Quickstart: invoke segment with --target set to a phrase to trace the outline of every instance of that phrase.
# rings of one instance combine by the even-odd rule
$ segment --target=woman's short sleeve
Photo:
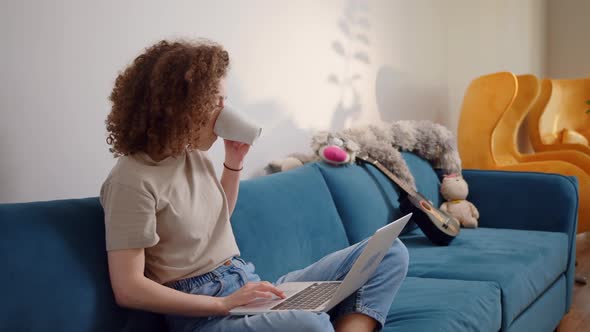
[[[144,192],[126,185],[110,182],[105,182],[101,188],[100,201],[104,209],[106,244],[107,251],[124,249],[141,248],[145,248],[153,246],[158,243],[159,239],[156,230],[156,207],[155,198],[150,193]]]

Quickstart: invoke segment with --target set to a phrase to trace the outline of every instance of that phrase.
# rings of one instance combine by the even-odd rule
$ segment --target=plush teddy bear
[[[461,175],[457,174],[452,174],[444,176],[440,190],[442,195],[447,201],[441,205],[440,210],[448,213],[457,219],[463,227],[472,228],[477,228],[478,224],[479,212],[475,206],[466,199],[468,195],[468,185]]]

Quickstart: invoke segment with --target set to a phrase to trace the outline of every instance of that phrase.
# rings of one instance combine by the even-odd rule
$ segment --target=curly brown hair
[[[229,66],[229,57],[227,52],[219,45],[210,41],[187,41],[183,40],[171,42],[163,40],[148,48],[140,55],[117,77],[110,98],[112,102],[112,109],[105,122],[108,133],[107,144],[111,145],[110,150],[115,157],[141,152],[168,155],[179,155],[187,148],[191,149],[196,148],[200,129],[206,125],[218,106],[220,80],[225,76]]]

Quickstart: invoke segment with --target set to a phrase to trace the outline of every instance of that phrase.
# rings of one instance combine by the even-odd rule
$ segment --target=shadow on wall
[[[282,107],[277,102],[269,101],[261,101],[254,103],[245,105],[244,110],[252,119],[263,126],[263,132],[260,138],[251,149],[248,155],[248,167],[251,171],[246,174],[247,177],[253,177],[265,175],[264,167],[273,160],[284,158],[289,154],[294,152],[311,153],[310,142],[313,134],[313,130],[299,127],[295,122],[291,116],[284,112]],[[267,119],[273,119],[271,122]]]
[[[275,99],[263,99],[251,101],[247,100],[245,93],[241,87],[241,80],[232,73],[227,83],[230,102],[252,121],[260,125],[263,129],[261,136],[250,150],[246,158],[247,167],[245,168],[244,179],[265,175],[264,167],[273,160],[283,158],[292,152],[311,153],[310,143],[313,130],[299,127],[292,116],[288,113],[283,105]],[[215,165],[220,175],[222,170],[220,166],[225,154],[223,142],[220,138],[210,151],[211,158],[217,161]]]
[[[338,73],[333,73],[328,76],[328,82],[336,86],[339,90],[339,99],[333,113],[330,128],[332,130],[339,130],[343,129],[351,122],[353,122],[359,118],[362,112],[362,105],[360,96],[357,85],[362,83],[363,79],[358,66],[368,66],[371,62],[368,53],[370,47],[370,43],[367,32],[370,27],[368,19],[368,8],[366,2],[357,0],[348,0],[342,16],[338,21],[337,25],[342,35],[342,39],[334,40],[331,45],[332,50],[340,57],[342,57],[344,61],[342,70]]]
[[[312,137],[316,130],[299,127],[292,116],[288,113],[280,102],[274,99],[263,99],[252,102],[247,100],[241,87],[239,78],[233,76],[228,82],[228,90],[232,104],[238,108],[249,118],[263,127],[262,135],[248,153],[246,178],[257,177],[265,174],[264,167],[273,160],[281,159],[292,153],[312,153],[310,145]],[[370,26],[367,16],[368,9],[365,2],[358,0],[349,0],[346,4],[343,14],[337,23],[342,36],[342,40],[332,41],[331,48],[336,54],[344,59],[342,71],[330,74],[327,81],[338,88],[340,92],[328,130],[341,130],[351,121],[357,120],[363,110],[358,85],[362,83],[363,79],[359,69],[370,64],[368,52],[370,43],[368,38],[367,31]],[[224,152],[222,142],[215,144],[211,154],[214,159],[223,160]]]
[[[395,70],[391,66],[385,65],[378,69],[375,86],[377,107],[382,121],[389,122],[400,120],[430,120],[448,126],[449,118],[448,107],[446,107],[447,97],[443,92],[445,91],[444,87],[430,86],[418,81],[410,74]]]

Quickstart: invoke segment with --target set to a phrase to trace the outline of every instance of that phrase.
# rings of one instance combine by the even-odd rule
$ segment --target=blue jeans
[[[400,240],[396,239],[373,275],[366,284],[327,313],[315,313],[296,310],[271,312],[257,315],[239,316],[188,317],[168,315],[166,319],[171,331],[307,331],[334,331],[332,323],[343,315],[354,312],[364,314],[375,319],[379,324],[379,329],[382,328],[395,295],[406,275],[408,267],[408,251]],[[167,286],[187,293],[221,297],[230,295],[248,282],[260,281],[253,264],[245,262],[243,259],[235,257],[230,265],[223,265],[208,273],[174,282]],[[343,279],[367,243],[367,239],[328,255],[304,269],[294,271],[280,277],[274,284],[278,285],[284,282],[305,281],[331,281]]]

